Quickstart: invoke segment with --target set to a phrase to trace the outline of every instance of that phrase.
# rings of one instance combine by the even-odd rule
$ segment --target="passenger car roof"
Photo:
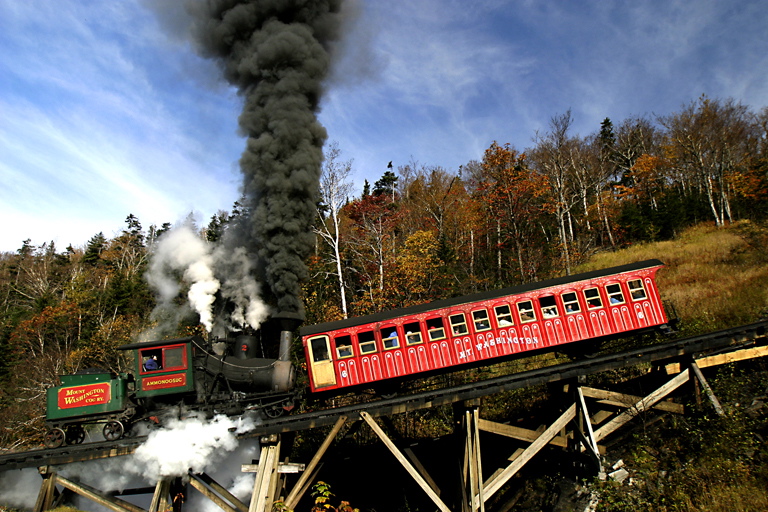
[[[304,336],[347,328],[355,326],[384,321],[395,318],[458,305],[482,301],[510,295],[514,295],[536,290],[628,272],[665,265],[659,259],[650,259],[634,263],[586,272],[578,274],[529,283],[506,288],[493,290],[425,303],[408,307],[385,311],[369,315],[313,325],[305,326],[300,329],[300,334]]]

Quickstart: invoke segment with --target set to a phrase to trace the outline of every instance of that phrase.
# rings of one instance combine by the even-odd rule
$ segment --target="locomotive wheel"
[[[85,431],[81,425],[77,425],[67,427],[66,432],[66,443],[71,445],[80,444],[84,441],[85,435]]]
[[[103,435],[106,440],[111,441],[115,441],[119,439],[123,436],[124,432],[124,428],[121,422],[117,421],[110,421],[105,424],[103,431]]]
[[[263,408],[265,415],[269,418],[277,418],[283,415],[284,411],[283,407],[275,406],[272,406]]]
[[[45,437],[45,446],[48,448],[57,448],[63,445],[65,441],[66,436],[65,432],[59,428],[55,428],[48,431]]]

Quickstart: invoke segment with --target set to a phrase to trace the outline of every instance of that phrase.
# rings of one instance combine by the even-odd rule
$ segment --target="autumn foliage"
[[[662,118],[630,118],[615,124],[607,118],[591,135],[573,134],[571,112],[553,116],[547,129],[535,134],[533,146],[518,150],[509,143],[492,142],[482,155],[454,170],[411,161],[380,170],[357,169],[342,160],[339,146],[329,146],[315,230],[318,236],[315,252],[306,261],[309,279],[302,284],[307,323],[318,323],[528,282],[565,274],[593,255],[648,242],[671,239],[687,227],[701,223],[724,226],[739,220],[751,220],[757,226],[768,219],[768,108],[754,113],[737,101],[701,98]],[[44,389],[56,382],[58,375],[93,366],[119,372],[127,366],[116,347],[129,342],[152,325],[153,298],[143,277],[155,243],[170,226],[143,228],[137,218],[130,214],[123,229],[113,239],[97,233],[81,247],[58,248],[51,244],[34,245],[27,239],[16,252],[0,254],[0,444],[7,447],[35,441],[42,431]],[[236,202],[231,212],[219,212],[199,231],[201,239],[215,245],[243,208]],[[366,182],[360,194],[353,191],[352,175],[382,175],[372,186]],[[178,328],[178,334],[204,333],[193,319]]]

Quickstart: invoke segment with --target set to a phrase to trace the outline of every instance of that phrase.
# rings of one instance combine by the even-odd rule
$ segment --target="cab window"
[[[641,279],[636,280],[631,280],[627,283],[632,300],[642,300],[648,298]]]
[[[580,306],[576,292],[569,292],[561,295],[561,299],[562,299],[565,310],[566,315],[575,313],[580,312]]]
[[[406,345],[412,345],[419,344],[423,342],[420,327],[418,322],[413,322],[404,325],[405,336],[406,340]]]
[[[158,347],[140,350],[141,368],[141,373],[163,370],[187,369],[185,345],[179,345],[167,347]]]
[[[536,320],[535,314],[532,301],[524,301],[517,304],[520,319],[522,323],[530,322]]]
[[[395,326],[389,326],[381,329],[383,346],[385,350],[389,349],[398,348],[400,345],[397,331]]]
[[[589,310],[600,308],[602,307],[602,301],[600,297],[599,290],[596,288],[590,288],[583,291],[587,305]]]
[[[342,359],[354,356],[352,345],[351,336],[347,335],[343,336],[338,336],[335,338],[336,350],[338,359]]]
[[[434,341],[441,340],[446,338],[445,330],[443,318],[435,318],[427,319],[426,323],[428,336],[430,341]]]
[[[361,354],[373,353],[377,351],[375,337],[373,331],[366,331],[364,332],[358,333],[358,343]]]
[[[140,350],[141,368],[142,372],[150,372],[163,369],[162,347],[158,348]]]
[[[539,298],[539,302],[542,310],[542,315],[544,319],[553,318],[559,316],[556,300],[554,296],[544,296]]]
[[[163,367],[168,370],[176,368],[186,368],[184,353],[185,353],[185,346],[178,346],[176,347],[168,347],[163,350]]]
[[[500,327],[505,327],[510,326],[514,324],[513,320],[510,306],[506,304],[500,305],[494,308],[497,324]]]
[[[449,319],[451,326],[451,331],[453,336],[459,336],[467,334],[468,332],[465,315],[463,313],[459,313],[450,316]]]
[[[489,330],[491,328],[488,314],[487,310],[483,309],[481,310],[473,311],[472,315],[475,331],[478,332]]]
[[[606,291],[608,295],[610,305],[611,304],[622,304],[625,302],[623,294],[620,285],[617,283],[606,286]]]

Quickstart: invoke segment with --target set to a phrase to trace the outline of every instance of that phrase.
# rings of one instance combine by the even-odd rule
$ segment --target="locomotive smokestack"
[[[197,35],[206,56],[217,58],[228,81],[237,87],[244,100],[244,108],[239,118],[240,129],[249,138],[240,162],[245,200],[242,216],[236,227],[229,228],[226,242],[231,250],[243,247],[256,264],[255,273],[267,284],[279,311],[303,312],[299,283],[308,276],[303,260],[311,252],[314,242],[311,227],[315,215],[324,145],[327,134],[316,118],[324,80],[330,68],[329,44],[339,36],[342,0],[209,0],[197,5],[198,16]]]
[[[273,316],[273,319],[278,321],[280,324],[280,340],[278,360],[285,361],[290,361],[290,348],[294,331],[303,323],[304,319],[303,314],[294,312],[282,312]]]

